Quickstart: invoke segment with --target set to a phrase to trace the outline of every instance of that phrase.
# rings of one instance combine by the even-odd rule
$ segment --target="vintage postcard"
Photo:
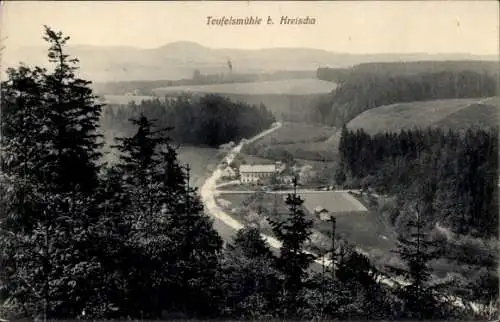
[[[498,320],[499,290],[498,198],[499,194],[499,7],[496,1],[118,1],[5,1],[0,3],[0,317],[1,321],[32,320],[390,320]]]

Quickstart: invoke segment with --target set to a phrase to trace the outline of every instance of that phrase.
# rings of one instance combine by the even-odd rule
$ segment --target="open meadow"
[[[136,104],[140,104],[142,100],[143,101],[150,100],[157,98],[158,97],[152,96],[146,96],[126,95],[105,95],[101,97],[104,99],[104,104],[115,105],[127,105],[132,101],[136,103]]]
[[[415,127],[422,128],[430,126],[437,126],[442,127],[447,125],[456,128],[463,128],[475,123],[481,124],[485,124],[485,119],[491,122],[496,120],[497,111],[494,107],[495,104],[489,102],[490,108],[481,108],[481,113],[475,113],[479,111],[479,107],[487,104],[480,104],[481,98],[471,98],[469,99],[449,99],[403,103],[394,104],[382,106],[366,111],[359,115],[348,123],[347,127],[352,130],[363,129],[370,134],[386,131],[398,131],[402,129],[410,129]],[[461,113],[461,110],[467,110],[465,111]]]
[[[335,133],[336,129],[332,127],[292,122],[285,122],[280,128],[266,136],[252,143],[252,145],[258,146],[261,145],[283,145],[297,143],[316,142],[325,140]]]
[[[251,94],[255,95],[262,94],[291,94],[295,95],[312,94],[327,93],[335,89],[336,85],[335,83],[312,78],[303,78],[299,79],[291,79],[271,81],[236,83],[201,85],[192,85],[174,86],[159,88],[153,90],[157,95],[161,96],[170,94],[189,93],[209,93],[232,94]]]
[[[362,129],[370,134],[389,131],[398,131],[402,129],[433,127],[448,129],[462,130],[471,127],[477,127],[484,128],[498,126],[498,118],[500,115],[500,99],[497,97],[482,99],[478,98],[458,99],[448,99],[402,103],[381,106],[364,112],[357,116],[347,124],[347,128],[351,130]],[[311,150],[320,153],[328,154],[335,160],[340,138],[340,131],[337,131],[327,140],[309,145]],[[286,148],[292,152],[292,146]],[[296,149],[300,148],[295,145]],[[305,146],[308,144],[301,144]]]
[[[334,153],[326,147],[322,143],[332,136],[336,132],[336,128],[327,126],[317,125],[295,122],[285,122],[282,127],[269,135],[261,139],[254,142],[248,146],[244,147],[244,151],[248,152],[261,157],[267,157],[274,154],[278,151],[285,151],[293,155],[295,159],[299,159],[321,161],[332,161]]]
[[[340,212],[363,212],[367,211],[366,207],[353,197],[346,192],[330,191],[317,191],[319,192],[298,193],[304,200],[304,205],[310,213],[314,213],[314,209],[317,207],[322,207],[333,214]]]
[[[336,219],[336,233],[338,237],[354,245],[374,259],[378,259],[379,263],[391,256],[390,250],[395,249],[394,234],[392,229],[386,225],[383,217],[379,213],[369,210],[360,210],[359,200],[354,201],[341,192],[329,191],[330,192],[298,193],[304,201],[303,208],[306,214],[313,222],[314,230],[325,236],[331,235],[331,222],[320,220],[314,213],[314,207],[319,206],[327,208]],[[244,223],[260,225],[262,233],[272,233],[269,226],[261,221],[265,216],[282,218],[290,211],[285,203],[286,194],[274,193],[242,194],[227,194],[221,193],[219,199],[224,203],[223,207],[233,216]]]

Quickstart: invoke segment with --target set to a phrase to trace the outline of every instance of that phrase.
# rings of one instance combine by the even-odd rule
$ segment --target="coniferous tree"
[[[245,227],[244,229],[240,229],[237,233],[234,239],[234,246],[229,246],[240,251],[247,257],[251,258],[262,257],[272,258],[273,255],[270,249],[268,244],[262,238],[258,229],[257,228]]]
[[[436,283],[432,282],[432,272],[428,261],[439,257],[440,253],[437,243],[431,240],[424,231],[424,218],[429,217],[430,206],[424,196],[423,198],[425,188],[421,185],[413,196],[416,201],[410,205],[407,204],[408,219],[409,237],[400,236],[399,239],[398,249],[394,251],[402,260],[405,264],[405,268],[392,266],[388,266],[389,271],[404,279],[403,285],[396,291],[404,302],[403,314],[409,318],[419,319],[442,318],[447,316],[449,308],[440,296],[440,292],[444,290],[449,283]]]
[[[291,315],[295,314],[298,307],[297,297],[298,293],[303,287],[304,280],[307,276],[307,269],[314,260],[314,256],[304,251],[304,245],[311,235],[312,221],[307,218],[302,208],[303,200],[295,193],[287,195],[286,203],[289,207],[290,213],[282,220],[269,219],[273,231],[277,239],[281,241],[282,245],[280,249],[280,254],[276,261],[277,268],[284,274],[283,287],[283,302],[282,313],[285,315]],[[296,188],[297,182],[295,177],[294,185]]]
[[[132,137],[119,138],[120,163],[116,166],[123,179],[123,188],[130,201],[130,206],[124,210],[132,220],[131,231],[128,242],[138,257],[133,269],[135,273],[133,287],[136,292],[130,298],[142,298],[144,301],[135,301],[130,307],[136,316],[154,318],[161,317],[161,312],[206,313],[213,309],[208,299],[211,286],[217,265],[217,254],[222,244],[220,238],[213,229],[207,216],[203,214],[203,207],[194,189],[188,187],[188,177],[178,162],[176,152],[170,143],[170,139],[166,133],[169,129],[155,129],[153,122],[141,114],[138,119],[131,120],[138,130]],[[199,299],[193,302],[193,298]]]
[[[100,105],[95,103],[89,83],[76,77],[76,60],[70,60],[64,49],[68,37],[45,26],[45,39],[50,45],[48,56],[55,69],[51,72],[41,68],[30,69],[23,66],[9,70],[9,80],[2,84],[2,134],[2,169],[11,180],[12,193],[8,204],[3,210],[1,226],[2,259],[8,273],[1,276],[4,294],[12,304],[12,313],[24,316],[75,317],[98,298],[97,289],[103,284],[98,275],[99,265],[99,253],[92,241],[92,236],[98,229],[95,225],[95,192],[99,167],[96,162],[100,155],[98,137],[95,133],[100,112]],[[6,247],[13,247],[18,251],[12,252]]]
[[[46,35],[44,38],[50,45],[48,56],[50,62],[54,63],[54,72],[45,75],[44,86],[44,102],[50,122],[48,126],[50,130],[48,134],[51,142],[51,154],[46,161],[47,173],[53,176],[53,183],[56,189],[63,191],[75,191],[90,192],[97,187],[98,160],[102,156],[99,149],[102,145],[98,141],[97,129],[102,106],[96,102],[97,97],[92,94],[92,90],[89,86],[91,82],[76,77],[78,58],[71,59],[63,50],[70,37],[64,37],[61,32],[55,32],[48,27],[44,27]],[[79,171],[74,171],[75,167]]]
[[[261,319],[266,316],[272,315],[275,310],[275,300],[279,290],[279,272],[274,268],[273,264],[274,258],[268,244],[262,238],[258,230],[254,228],[245,228],[238,231],[234,239],[234,243],[229,245],[222,255],[220,266],[218,273],[221,284],[220,291],[222,300],[222,304],[225,309],[228,316],[235,318],[244,318]]]

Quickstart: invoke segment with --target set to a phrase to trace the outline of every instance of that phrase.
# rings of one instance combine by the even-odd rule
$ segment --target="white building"
[[[277,173],[277,168],[275,164],[269,165],[241,165],[239,169],[240,179],[240,183],[257,183],[263,179],[269,178]]]

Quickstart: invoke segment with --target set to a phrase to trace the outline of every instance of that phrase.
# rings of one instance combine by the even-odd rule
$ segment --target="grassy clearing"
[[[373,211],[343,211],[346,207],[340,206],[339,202],[334,202],[338,207],[336,211],[332,210],[332,214],[336,217],[337,223],[336,233],[339,238],[346,240],[368,253],[371,258],[378,264],[382,266],[395,256],[389,251],[395,248],[395,244],[393,238],[393,232],[385,225],[384,220],[381,215]],[[272,232],[263,215],[282,217],[286,215],[289,211],[284,199],[287,195],[279,194],[261,194],[257,195],[243,194],[225,194],[221,193],[221,198],[230,202],[230,206],[227,205],[223,208],[229,211],[235,218],[246,224],[255,224],[259,226],[262,232],[272,235]],[[320,233],[323,237],[331,235],[331,223],[322,221],[310,211],[312,198],[308,198],[308,194],[304,194],[303,199],[305,199],[304,210],[309,219],[313,220],[315,234]],[[338,200],[342,200],[342,195],[338,193]],[[247,210],[250,210],[255,213],[251,216]]]
[[[425,127],[431,126],[435,127],[457,129],[464,129],[472,126],[483,127],[497,126],[500,113],[500,99],[497,97],[485,99],[481,105],[477,103],[482,100],[478,98],[466,99],[448,99],[418,102],[400,103],[378,107],[367,111],[359,115],[348,123],[347,127],[352,130],[363,128],[367,133],[372,134],[389,131],[398,131],[404,128]],[[340,136],[340,131],[338,131],[324,142],[312,144],[314,150],[321,151],[332,151],[333,159],[337,153]]]
[[[333,213],[336,219],[336,233],[339,237],[348,241],[354,244],[358,247],[372,255],[382,253],[386,253],[395,248],[395,244],[390,238],[392,232],[388,232],[386,227],[381,221],[381,219],[377,213],[373,211],[364,212],[354,211],[349,212],[339,212]],[[315,228],[325,234],[331,234],[331,222],[326,222],[318,221]]]
[[[336,129],[332,127],[323,126],[300,123],[295,123],[287,122],[289,123],[284,123],[282,127],[268,135],[253,143],[253,145],[259,146],[272,145],[284,145],[286,144],[319,142],[325,140],[335,133]]]
[[[374,261],[377,264],[383,265],[384,261],[388,260],[391,256],[390,250],[395,249],[394,236],[392,229],[385,224],[385,219],[377,211],[359,211],[357,206],[341,192],[320,192],[311,194],[309,193],[303,196],[305,207],[311,215],[315,207],[319,205],[329,210],[332,215],[336,218],[336,234],[338,238],[348,241],[368,254]],[[314,228],[326,236],[331,235],[332,224],[321,220],[312,214],[311,216],[314,221]],[[362,204],[367,205],[361,200],[357,198]]]
[[[337,153],[337,149],[333,145],[322,142],[311,142],[307,143],[298,143],[290,144],[275,146],[275,148],[283,149],[287,151],[293,155],[297,159],[321,162],[334,161],[336,160]]]
[[[431,126],[443,120],[457,112],[470,106],[481,100],[478,98],[470,99],[448,99],[428,101],[401,103],[382,106],[366,111],[359,115],[348,123],[347,127],[354,130],[362,128],[367,132],[371,134],[387,131],[395,131],[417,127],[424,127]],[[475,117],[472,113],[468,115]]]
[[[241,160],[241,159],[245,161],[245,164],[273,164],[276,162],[275,161],[270,159],[264,158],[258,156],[246,154],[244,153],[240,153],[238,158]]]
[[[336,84],[334,83],[313,78],[305,78],[301,79],[293,79],[244,83],[213,84],[207,85],[190,85],[166,87],[154,89],[153,92],[160,96],[170,94],[176,94],[185,92],[198,93],[210,93],[233,94],[288,94],[299,95],[306,94],[327,93],[335,89]]]
[[[337,130],[332,127],[299,123],[285,123],[281,128],[267,136],[253,143],[245,149],[254,153],[259,156],[263,157],[275,154],[279,151],[287,151],[297,159],[320,161],[332,161],[335,156],[335,151],[323,142],[332,136]]]
[[[312,214],[317,206],[323,207],[330,212],[334,213],[353,212],[359,211],[359,207],[346,197],[344,192],[327,191],[323,192],[311,193],[306,193],[301,196],[305,200],[304,204],[307,209]]]
[[[141,96],[121,95],[104,95],[103,97],[106,104],[115,105],[128,105],[129,102],[133,101],[137,104],[138,104],[142,103],[140,102],[146,100],[151,100],[156,98],[158,97],[150,96]]]
[[[469,106],[451,114],[447,117],[433,124],[433,126],[456,129],[463,129],[471,127],[475,127],[484,128],[498,126],[498,118],[500,115],[500,102],[492,100],[488,100],[485,104],[472,104]]]

